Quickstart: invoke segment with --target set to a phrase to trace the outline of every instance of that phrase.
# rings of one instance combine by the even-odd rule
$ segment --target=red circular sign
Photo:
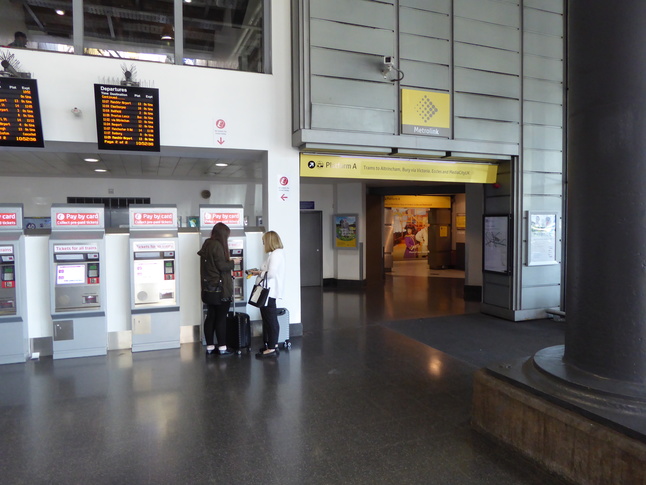
[[[216,122],[216,126],[218,129],[222,129],[225,128],[226,124],[224,120],[220,119],[219,118]]]
[[[280,178],[280,183],[283,187],[284,186],[288,185],[289,181],[287,177],[284,176]]]

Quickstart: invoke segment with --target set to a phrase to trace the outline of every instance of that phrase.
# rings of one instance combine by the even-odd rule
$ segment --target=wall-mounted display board
[[[159,129],[159,94],[158,89],[140,87],[94,84],[98,142],[98,149],[110,150],[160,151]]]
[[[44,147],[37,84],[36,79],[6,78],[0,77],[0,146],[27,147]]]
[[[528,214],[528,249],[527,253],[528,257],[528,266],[547,265],[558,264],[557,255],[558,232],[557,227],[559,214],[555,212],[531,211],[526,214]]]
[[[506,274],[511,274],[511,248],[509,244],[511,231],[511,219],[509,215],[485,215],[483,219],[483,271]]]

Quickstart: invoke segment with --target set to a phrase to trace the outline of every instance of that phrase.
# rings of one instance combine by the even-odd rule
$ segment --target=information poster
[[[510,256],[508,243],[510,230],[510,219],[508,215],[501,215],[499,216],[484,216],[483,232],[484,244],[483,256],[484,258],[483,267],[484,271],[507,274],[510,274]]]
[[[157,89],[128,86],[105,85],[95,84],[95,100],[98,141],[98,148],[108,150],[160,151],[159,126],[159,95]]]
[[[41,119],[37,86],[37,81],[33,79],[7,78],[0,77],[0,146],[27,147],[44,147]]]
[[[355,214],[338,214],[333,216],[334,224],[334,248],[339,249],[355,249],[358,247],[357,234],[357,224],[358,216]]]
[[[558,264],[557,255],[557,213],[541,212],[528,212],[528,266]]]

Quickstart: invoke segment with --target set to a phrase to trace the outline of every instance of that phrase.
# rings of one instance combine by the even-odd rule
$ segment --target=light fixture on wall
[[[161,39],[164,40],[173,40],[174,38],[174,30],[172,25],[168,23],[163,26],[162,30]]]
[[[382,68],[381,72],[384,78],[391,82],[401,82],[404,78],[404,73],[394,65],[394,56],[383,56],[383,61]],[[394,75],[395,72],[398,75]]]

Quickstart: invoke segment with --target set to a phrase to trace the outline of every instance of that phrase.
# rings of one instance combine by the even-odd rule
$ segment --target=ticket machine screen
[[[2,254],[0,257],[0,315],[16,315],[16,290],[15,267],[15,258],[13,254]]]
[[[61,264],[57,266],[56,285],[66,285],[83,284],[86,279],[86,265],[66,264]]]
[[[60,311],[74,309],[92,309],[100,306],[100,265],[98,253],[82,253],[59,253],[54,254],[55,270],[55,311]]]
[[[147,305],[166,306],[176,304],[175,251],[135,251],[134,255],[133,268],[134,298],[135,306]]]

